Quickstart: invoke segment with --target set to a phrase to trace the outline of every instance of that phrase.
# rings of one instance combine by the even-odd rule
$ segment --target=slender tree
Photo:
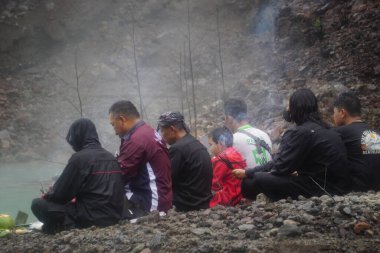
[[[183,67],[184,71],[183,71],[185,83],[185,90],[186,102],[188,111],[189,123],[191,129],[192,127],[192,119],[191,106],[189,96],[188,80],[186,68],[187,67],[186,62],[186,40],[184,40],[184,48],[183,46],[184,54]]]
[[[193,70],[192,59],[191,42],[191,38],[190,21],[191,23],[190,16],[190,5],[189,0],[187,0],[187,17],[188,43],[189,63],[190,73],[191,81],[193,106],[194,116],[194,133],[196,138],[198,137],[197,130],[197,111],[196,104],[195,87]]]
[[[134,11],[135,9],[132,3],[131,13],[132,21],[132,38],[133,52],[135,69],[135,73],[138,91],[140,106],[140,110],[142,119],[144,118],[143,103],[141,88],[141,85],[139,77],[139,72],[137,58],[136,52],[135,33],[135,20]]]
[[[78,61],[77,52],[76,50],[74,57],[75,55],[74,64],[75,73],[76,83],[76,90],[79,104],[79,108],[78,108],[80,113],[80,117],[83,117],[83,113],[82,100],[80,94],[79,85],[79,81],[81,76],[78,72]]]
[[[179,80],[180,92],[181,108],[181,112],[184,116],[184,101],[183,88],[182,71],[182,50],[180,46],[179,55]]]
[[[217,22],[217,27],[218,45],[218,50],[220,63],[221,77],[222,81],[223,95],[223,100],[227,99],[226,98],[225,82],[224,77],[223,61],[222,60],[221,43],[220,26],[219,7],[217,7],[217,16],[216,14]]]

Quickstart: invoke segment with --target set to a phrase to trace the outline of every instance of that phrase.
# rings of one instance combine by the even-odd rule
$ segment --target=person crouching
[[[241,180],[234,177],[231,170],[238,169],[244,169],[246,166],[246,162],[240,153],[239,153],[232,147],[233,143],[233,134],[226,128],[215,128],[208,136],[211,154],[215,157],[212,158],[213,172],[212,187],[213,197],[210,202],[210,207],[213,207],[217,205],[230,206],[234,206],[242,199],[241,188]]]
[[[61,175],[54,184],[52,188],[40,198],[34,199],[32,202],[31,208],[34,214],[43,224],[42,231],[51,234],[64,230],[72,228],[85,228],[93,225],[101,227],[112,225],[117,223],[122,218],[124,203],[124,184],[119,166],[113,155],[101,147],[95,125],[89,119],[81,118],[73,123],[70,128],[66,138],[67,142],[71,145],[75,152],[69,160]]]

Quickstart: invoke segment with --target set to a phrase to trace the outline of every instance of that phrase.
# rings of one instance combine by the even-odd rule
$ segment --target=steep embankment
[[[258,202],[235,207],[217,207],[199,212],[179,213],[170,211],[168,215],[161,218],[157,212],[141,219],[135,224],[123,224],[101,229],[92,228],[80,230],[65,231],[53,236],[39,233],[32,233],[20,235],[12,235],[8,238],[0,239],[2,252],[133,252],[137,253],[164,252],[269,252],[378,252],[380,225],[380,193],[372,193],[364,196],[360,194],[351,194],[345,197],[333,197],[323,196],[319,198],[301,199],[297,201],[289,200],[283,200],[273,203]]]
[[[253,123],[260,126],[268,131],[274,141],[278,141],[280,134],[286,126],[280,116],[284,106],[284,100],[296,89],[304,87],[310,88],[316,93],[320,103],[321,112],[327,121],[331,121],[333,101],[338,94],[345,91],[354,91],[361,99],[363,110],[363,117],[375,130],[380,131],[380,45],[378,41],[380,34],[380,3],[376,1],[363,1],[359,0],[343,1],[316,1],[295,0],[291,1],[278,1],[269,5],[265,5],[260,11],[265,13],[266,8],[273,8],[275,13],[273,38],[266,33],[255,33],[251,41],[256,49],[262,52],[261,57],[270,58],[271,68],[264,67],[262,58],[258,58],[250,74],[244,79],[240,79],[232,89],[230,96],[242,98],[248,102]],[[222,107],[220,103],[209,108],[212,114],[206,114],[204,124],[206,132],[222,122]]]

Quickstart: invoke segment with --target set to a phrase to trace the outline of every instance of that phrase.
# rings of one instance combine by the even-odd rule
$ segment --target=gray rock
[[[158,234],[153,235],[152,239],[148,242],[147,246],[148,246],[153,249],[157,249],[157,248],[161,247],[161,246],[163,243],[163,239],[164,239],[162,234],[160,233]]]
[[[139,253],[145,249],[145,244],[143,243],[139,243],[141,244],[137,244],[133,249],[132,252],[135,253]]]
[[[290,224],[285,224],[279,228],[278,232],[278,236],[281,237],[297,237],[301,235],[302,233],[301,229],[296,225]]]
[[[252,224],[245,224],[238,226],[238,229],[241,231],[245,231],[252,230],[255,226]]]
[[[191,229],[191,231],[193,234],[198,235],[211,234],[211,230],[208,228],[193,228],[195,229]]]
[[[197,251],[199,252],[206,253],[210,253],[215,252],[214,249],[215,248],[211,245],[207,244],[202,244],[198,249]]]

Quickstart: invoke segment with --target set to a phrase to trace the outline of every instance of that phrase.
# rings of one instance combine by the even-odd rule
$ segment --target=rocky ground
[[[132,252],[140,253],[157,252],[330,252],[379,252],[378,246],[380,242],[380,192],[372,192],[365,194],[353,193],[343,197],[334,197],[324,196],[307,199],[300,197],[298,201],[289,199],[271,203],[260,200],[235,207],[224,207],[218,206],[212,209],[194,212],[182,213],[171,211],[165,216],[161,217],[158,213],[153,213],[146,217],[141,218],[136,224],[122,224],[100,229],[93,227],[87,229],[66,231],[53,235],[44,235],[39,232],[34,232],[26,234],[12,234],[7,238],[0,239],[2,252]]]

